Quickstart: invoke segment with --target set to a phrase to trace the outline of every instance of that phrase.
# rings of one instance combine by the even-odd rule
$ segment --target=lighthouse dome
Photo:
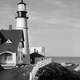
[[[23,0],[20,0],[22,1],[18,3],[18,11],[26,11],[26,3],[23,2]]]
[[[22,2],[20,2],[16,5],[22,4],[26,5],[27,4],[23,2],[23,0],[20,1]]]

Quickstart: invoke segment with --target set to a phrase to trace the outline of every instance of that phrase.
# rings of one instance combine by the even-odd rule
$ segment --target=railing
[[[33,69],[30,73],[30,80],[35,80],[35,76],[39,68],[40,68],[52,62],[52,59],[51,58],[47,58],[42,60],[38,62],[36,62],[38,63],[34,65]]]

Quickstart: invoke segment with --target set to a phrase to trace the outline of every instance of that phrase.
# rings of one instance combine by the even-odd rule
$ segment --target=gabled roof
[[[31,64],[35,64],[35,58],[37,58],[46,57],[42,55],[37,52],[33,52],[35,53],[30,54]]]
[[[38,53],[34,53],[30,54],[30,57],[33,58],[40,57],[44,57],[44,56]]]
[[[17,50],[18,45],[21,40],[22,36],[23,36],[23,34],[22,30],[0,30],[0,52],[7,51],[9,51],[16,52]],[[7,43],[8,40],[12,42],[11,43]]]

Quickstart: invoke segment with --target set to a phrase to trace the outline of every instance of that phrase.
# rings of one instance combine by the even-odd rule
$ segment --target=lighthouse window
[[[26,17],[26,13],[24,12],[23,11],[22,17]]]
[[[24,11],[20,11],[19,13],[18,11],[18,16],[21,17],[26,17],[26,12]]]
[[[26,12],[22,11],[21,12],[21,17],[26,17]]]

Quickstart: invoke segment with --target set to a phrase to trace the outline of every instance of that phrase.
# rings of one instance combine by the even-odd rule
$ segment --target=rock
[[[79,74],[78,76],[76,73],[75,71],[75,73],[72,71],[71,71],[68,69],[64,67],[57,63],[53,63],[55,62],[51,63],[41,68],[37,71],[36,76],[39,78],[36,80],[80,80]]]

